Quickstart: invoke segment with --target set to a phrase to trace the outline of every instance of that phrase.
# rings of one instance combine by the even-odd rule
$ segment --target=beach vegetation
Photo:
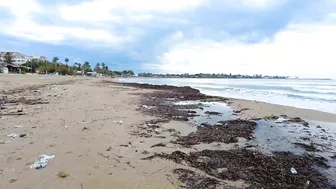
[[[71,176],[67,173],[63,171],[59,172],[57,175],[58,177],[63,179],[68,177]]]
[[[176,129],[172,128],[170,128],[167,130],[169,133],[173,133],[176,132]]]
[[[94,71],[103,75],[113,77],[131,77],[135,75],[133,71],[131,70],[118,71],[114,71],[110,70],[108,66],[103,62],[104,63],[97,63],[92,70],[91,64],[87,61],[83,63],[75,62],[72,67],[68,65],[69,61],[71,61],[67,58],[63,59],[65,63],[58,62],[59,58],[58,57],[54,57],[51,62],[47,61],[39,60],[34,60],[28,61],[24,64],[22,65],[30,69],[24,70],[27,72],[37,73],[44,74],[50,74],[58,72],[61,75],[72,75],[76,73],[77,71],[81,71],[83,74]]]
[[[279,118],[279,117],[273,114],[269,115],[267,115],[263,118],[266,120],[275,120]]]

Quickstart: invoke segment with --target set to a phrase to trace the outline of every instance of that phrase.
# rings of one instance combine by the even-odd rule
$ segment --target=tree
[[[102,66],[102,73],[105,74],[106,74],[108,70],[107,67],[103,61]]]
[[[97,63],[94,69],[95,72],[100,73],[101,72],[100,63]]]
[[[52,63],[56,64],[58,62],[59,58],[57,57],[53,57]]]
[[[121,76],[122,74],[122,72],[118,71],[113,71],[114,74],[118,76]]]
[[[135,75],[133,71],[132,70],[128,70],[128,75],[133,76]]]
[[[75,62],[74,65],[74,67],[77,67],[77,70],[80,71],[81,71],[82,67],[81,63],[79,63]]]
[[[68,65],[69,59],[67,58],[65,58],[66,65]]]
[[[120,73],[122,73],[122,76],[128,76],[126,77],[133,76],[135,75],[133,71],[131,70],[124,70]]]
[[[82,67],[82,68],[84,71],[84,73],[91,72],[92,70],[90,65],[89,62],[85,61]]]
[[[11,64],[13,61],[13,57],[11,52],[6,52],[4,58],[4,62],[8,64]]]
[[[123,74],[121,75],[125,75],[123,76],[127,75],[128,71],[127,70],[123,70],[121,73]]]

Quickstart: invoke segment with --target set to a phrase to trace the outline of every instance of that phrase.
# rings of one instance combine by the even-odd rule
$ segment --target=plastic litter
[[[29,167],[32,168],[38,169],[45,168],[47,165],[49,160],[54,159],[55,157],[55,155],[47,156],[49,155],[43,154],[44,155],[39,155],[39,158],[41,158],[32,165]]]
[[[143,108],[148,109],[149,109],[147,105],[142,105]]]
[[[155,128],[154,131],[156,134],[160,134],[161,130],[159,128]]]
[[[6,136],[10,137],[15,138],[19,136],[19,135],[15,133],[12,133]]]
[[[115,123],[123,124],[123,121],[121,120],[119,121],[112,121]]]
[[[290,170],[292,174],[297,174],[297,172],[295,168],[291,168]]]
[[[24,126],[13,126],[16,128],[22,128]]]

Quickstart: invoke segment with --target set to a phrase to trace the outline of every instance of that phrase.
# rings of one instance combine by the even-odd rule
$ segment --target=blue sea
[[[162,85],[164,84],[178,86],[189,86],[198,89],[205,94],[227,97],[259,101],[302,108],[317,110],[332,113],[336,113],[336,80],[311,80],[289,79],[279,80],[281,79],[200,79],[168,78],[121,78],[120,82],[127,82],[146,83]]]

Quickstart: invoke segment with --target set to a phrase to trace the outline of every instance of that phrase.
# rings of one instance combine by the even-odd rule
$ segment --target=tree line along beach
[[[130,83],[122,83],[110,78],[36,76],[0,75],[0,119],[1,123],[0,146],[0,188],[82,188],[87,189],[128,188],[188,188],[192,189],[215,188],[237,189],[242,188],[265,188],[269,189],[286,188],[312,189],[335,188],[336,182],[336,139],[336,114],[263,102],[207,95],[192,87]],[[43,154],[56,156],[43,168],[38,170],[29,167]]]

